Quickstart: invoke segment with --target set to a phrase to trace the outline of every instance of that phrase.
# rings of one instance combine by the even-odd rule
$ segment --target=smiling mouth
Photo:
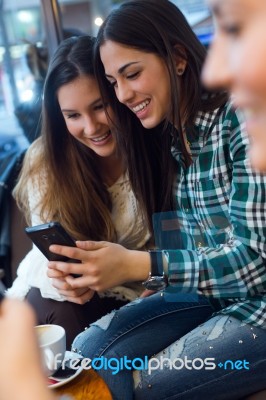
[[[111,133],[109,130],[105,135],[95,138],[90,138],[91,141],[96,142],[94,143],[100,142],[108,138],[111,134]]]
[[[149,105],[150,101],[151,100],[145,100],[145,101],[141,103],[134,107],[132,107],[133,112],[136,113],[143,110]]]

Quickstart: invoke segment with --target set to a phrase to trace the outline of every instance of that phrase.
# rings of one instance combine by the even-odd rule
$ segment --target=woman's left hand
[[[57,254],[63,255],[70,258],[80,260],[82,263],[49,262],[48,267],[48,276],[54,279],[53,284],[63,295],[63,291],[71,292],[71,297],[83,297],[89,288],[95,291],[102,291],[130,281],[141,281],[147,279],[150,267],[150,260],[147,252],[129,250],[118,244],[107,242],[77,241],[77,247],[68,247],[56,245],[50,246],[50,250]],[[82,276],[75,278],[70,274],[78,274]]]
[[[54,277],[61,273],[60,272],[55,270],[48,270],[48,276],[53,279],[53,285],[57,290],[60,295],[64,296],[65,300],[78,304],[83,304],[91,300],[95,292],[95,291],[87,287],[78,288],[74,289],[71,284],[69,284],[65,278],[65,277],[70,275],[65,275],[65,276],[61,278],[62,277]],[[72,279],[76,279],[74,278],[72,277]]]

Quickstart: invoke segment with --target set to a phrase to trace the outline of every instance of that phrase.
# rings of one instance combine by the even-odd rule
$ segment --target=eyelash
[[[95,112],[96,111],[103,110],[105,106],[104,104],[101,104],[94,107]]]
[[[105,108],[107,108],[108,104],[108,103],[104,104],[100,104],[94,107],[94,111],[101,111]],[[76,119],[81,115],[78,113],[72,113],[74,114],[70,114],[66,115],[66,118],[69,119]]]
[[[80,115],[78,113],[75,113],[67,115],[67,119],[74,119],[78,117]]]
[[[133,79],[139,75],[139,71],[137,72],[136,72],[132,74],[127,76],[126,78],[129,79]]]
[[[126,79],[133,79],[137,77],[140,73],[139,71],[130,75],[128,75],[127,74]],[[109,82],[109,83],[111,87],[111,88],[115,88],[117,86],[117,82],[115,81],[113,82]]]

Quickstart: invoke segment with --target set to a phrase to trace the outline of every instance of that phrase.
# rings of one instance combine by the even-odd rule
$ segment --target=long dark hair
[[[95,47],[95,69],[101,92],[110,98],[111,104],[115,111],[118,129],[121,133],[119,143],[125,147],[129,160],[129,170],[134,190],[143,198],[143,204],[151,208],[147,213],[173,208],[172,192],[173,176],[176,169],[170,153],[172,143],[179,143],[187,166],[191,164],[191,158],[187,150],[182,132],[180,107],[182,103],[182,119],[185,123],[186,128],[193,128],[198,111],[208,112],[217,108],[225,103],[227,96],[223,93],[210,93],[202,87],[200,77],[201,71],[206,54],[206,50],[196,36],[182,13],[174,4],[167,0],[132,0],[124,3],[110,14],[104,22],[99,31]],[[100,56],[100,47],[108,40],[113,41],[138,50],[156,54],[164,60],[169,72],[171,91],[171,107],[165,122],[159,127],[160,133],[147,132],[128,109],[117,101],[114,91],[110,86],[105,78],[104,69]],[[176,56],[186,60],[187,64],[184,73],[181,78],[176,75]],[[150,168],[141,161],[139,152],[145,161],[149,160],[154,165]],[[162,149],[152,155],[154,147]],[[161,168],[152,168],[159,163]],[[159,191],[163,194],[156,198]],[[146,137],[141,139],[145,132]],[[151,181],[153,188],[151,192]]]
[[[21,177],[15,191],[16,197],[24,211],[29,214],[29,208],[27,202],[27,194],[25,190],[29,176],[38,184],[41,192],[39,207],[42,221],[57,220],[77,239],[109,240],[115,240],[115,231],[111,217],[111,199],[99,171],[97,156],[93,151],[73,137],[68,131],[57,98],[57,93],[59,88],[81,76],[95,77],[92,59],[95,39],[89,36],[81,36],[67,39],[60,44],[49,66],[44,86],[42,116],[42,133],[40,138],[32,144],[25,159]],[[45,192],[43,192],[42,180],[45,176]]]

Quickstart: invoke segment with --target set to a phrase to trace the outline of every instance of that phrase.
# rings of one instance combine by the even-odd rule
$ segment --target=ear
[[[184,47],[180,45],[175,45],[174,48],[174,58],[175,62],[176,70],[177,75],[182,76],[186,68],[187,64],[187,57],[186,52]]]

